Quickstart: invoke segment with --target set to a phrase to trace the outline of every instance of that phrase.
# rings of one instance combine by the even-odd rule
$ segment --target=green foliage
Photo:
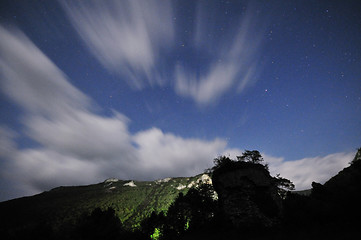
[[[151,236],[155,233],[155,229],[159,229],[159,238],[161,234],[161,232],[160,234],[162,226],[164,225],[166,221],[166,217],[163,212],[158,213],[154,212],[152,212],[152,214],[148,217],[142,220],[142,221],[140,224],[140,231],[146,236]]]
[[[170,206],[166,214],[153,212],[150,216],[142,221],[140,225],[140,230],[144,236],[148,236],[152,239],[179,239],[187,232],[197,229],[205,225],[213,219],[218,208],[217,201],[215,200],[214,191],[212,185],[206,184],[200,184],[199,186],[190,189],[186,194],[180,193],[179,194],[176,199]]]
[[[101,183],[87,186],[67,187],[59,187],[47,192],[42,193],[31,197],[22,198],[0,203],[0,211],[3,215],[0,218],[0,231],[3,229],[16,229],[19,231],[35,224],[47,223],[50,229],[56,232],[63,231],[63,227],[74,225],[83,214],[90,214],[94,209],[99,208],[104,211],[110,208],[114,209],[114,213],[123,224],[124,228],[131,229],[140,227],[141,221],[151,215],[153,211],[157,213],[166,212],[171,204],[177,197],[180,192],[186,194],[189,188],[179,190],[176,188],[180,185],[188,186],[191,182],[195,182],[200,176],[186,178],[173,178],[167,182],[163,181],[135,182],[137,187],[123,186],[130,181],[121,181],[110,183]]]
[[[85,215],[78,220],[75,231],[76,237],[79,237],[81,239],[115,239],[121,235],[124,230],[121,223],[119,219],[115,214],[115,211],[111,208],[107,208],[109,209],[103,211],[99,208],[95,208],[89,216]]]
[[[160,229],[159,228],[155,228],[154,231],[154,233],[149,237],[153,240],[159,240],[161,235]]]
[[[240,233],[244,239],[265,239],[266,236],[271,239],[288,239],[298,235],[297,239],[309,238],[301,233],[310,232],[314,239],[325,239],[324,233],[330,231],[329,237],[350,238],[355,232],[359,234],[357,218],[361,211],[359,202],[361,201],[360,187],[361,179],[361,149],[359,149],[351,165],[322,185],[314,182],[311,196],[295,194],[286,191],[294,188],[293,182],[279,176],[273,177],[274,183],[284,193],[283,207],[284,219],[279,232],[260,233],[259,238],[253,236],[255,232],[238,232],[227,226],[228,221],[223,221],[222,209],[218,205],[214,190],[212,185],[202,184],[194,188],[176,188],[180,186],[191,186],[201,177],[183,178],[175,178],[168,181],[148,182],[135,182],[136,187],[123,186],[130,181],[106,182],[88,186],[72,187],[60,187],[41,194],[0,203],[0,234],[3,239],[24,239],[34,237],[38,239],[143,239],[161,240],[182,239],[214,239],[239,239]],[[222,171],[245,167],[259,168],[269,173],[267,164],[262,164],[263,160],[258,151],[245,151],[241,157],[237,157],[238,161],[222,156],[215,159],[215,166],[210,170],[211,174]],[[277,215],[271,200],[265,195],[261,193],[262,189],[254,195],[252,200],[269,216]],[[345,235],[351,228],[351,233]]]

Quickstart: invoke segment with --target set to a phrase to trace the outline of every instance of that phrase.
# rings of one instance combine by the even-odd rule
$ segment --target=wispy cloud
[[[260,52],[263,40],[263,34],[264,26],[256,12],[252,7],[247,8],[243,16],[235,26],[226,26],[225,28],[215,30],[209,27],[213,25],[216,20],[209,15],[203,10],[201,4],[198,9],[198,13],[196,22],[195,35],[193,42],[194,47],[198,54],[210,59],[207,64],[206,71],[200,72],[198,67],[177,64],[175,74],[176,81],[175,88],[177,93],[183,96],[192,98],[196,102],[200,104],[208,104],[214,102],[231,89],[237,89],[238,92],[242,92],[245,88],[257,81],[257,71],[261,71],[260,56]],[[222,37],[213,37],[214,33]]]
[[[1,162],[5,161],[8,157],[9,158],[16,148],[16,145],[14,139],[15,138],[17,134],[6,126],[0,126],[0,158]]]
[[[174,35],[173,31],[172,8],[169,1],[163,1],[160,5],[158,1],[153,0],[141,1],[143,0],[105,1],[61,1],[62,5],[75,29],[95,58],[106,68],[111,71],[122,75],[127,82],[133,87],[139,89],[143,88],[146,84],[155,85],[162,85],[164,81],[161,76],[156,67],[164,49],[171,46]]]
[[[135,133],[129,132],[130,120],[116,111],[110,118],[99,115],[91,109],[91,99],[73,86],[65,75],[23,34],[17,30],[10,30],[0,27],[0,41],[1,90],[14,102],[21,106],[25,114],[22,118],[28,137],[39,143],[39,147],[24,149],[17,147],[15,133],[6,127],[0,127],[0,176],[2,184],[6,182],[7,195],[0,195],[4,200],[9,196],[15,197],[24,194],[34,194],[61,185],[72,185],[93,183],[112,176],[124,179],[152,179],[173,176],[188,176],[197,174],[212,165],[212,158],[223,153],[237,155],[241,154],[241,149],[227,149],[227,141],[220,139],[206,140],[185,138],[153,128]],[[312,181],[323,182],[347,165],[355,153],[338,153],[330,155],[285,162],[283,158],[276,158],[263,154],[266,161],[270,162],[270,169],[273,174],[279,173],[295,182],[298,189],[308,188]]]
[[[128,0],[126,1],[61,1],[63,7],[75,29],[92,54],[106,68],[112,72],[119,73],[133,88],[142,89],[148,85],[155,86],[167,84],[174,86],[175,92],[180,95],[192,99],[197,103],[203,105],[209,104],[214,102],[231,89],[241,92],[257,80],[256,73],[261,70],[259,58],[260,49],[263,41],[262,35],[264,29],[263,18],[258,15],[255,9],[249,6],[237,23],[233,25],[224,26],[222,30],[211,27],[217,25],[215,15],[205,11],[206,5],[199,2],[198,9],[193,17],[196,19],[194,25],[187,26],[187,32],[194,32],[189,41],[190,48],[183,48],[184,53],[192,57],[191,61],[198,61],[194,58],[207,60],[201,66],[177,62],[176,56],[170,57],[169,54],[179,51],[179,44],[175,43],[184,36],[178,36],[186,23],[181,20],[174,21],[176,14],[173,10],[172,1],[156,1]],[[168,77],[173,75],[174,82]]]
[[[0,46],[1,57],[0,62],[2,79],[0,85],[4,93],[28,112],[46,115],[61,115],[66,113],[75,109],[85,109],[90,103],[90,99],[77,89],[68,81],[66,76],[21,32],[15,29],[7,30],[0,25],[0,35],[2,40]]]
[[[22,186],[21,191],[29,194],[45,190],[59,185],[74,184],[81,184],[101,181],[110,176],[114,176],[125,179],[148,179],[179,175],[194,175],[202,171],[204,166],[211,164],[211,158],[227,145],[225,141],[216,139],[208,141],[195,139],[186,139],[154,128],[133,134],[128,131],[129,119],[116,111],[112,117],[105,117],[94,112],[90,106],[91,100],[72,85],[64,74],[23,34],[16,30],[10,30],[0,27],[0,35],[3,40],[0,44],[1,84],[1,90],[24,110],[25,115],[22,119],[28,137],[40,144],[39,148],[21,149],[16,146],[14,136],[11,130],[4,127],[0,128],[2,147],[0,156],[2,160],[1,177],[15,186]]]

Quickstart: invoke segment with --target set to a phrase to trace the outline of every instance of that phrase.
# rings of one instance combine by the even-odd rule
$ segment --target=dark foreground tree
[[[78,223],[76,228],[75,237],[79,239],[119,239],[124,230],[120,221],[118,217],[116,217],[115,212],[112,208],[108,208],[107,210],[103,211],[99,208],[97,208],[88,216],[85,215],[79,219]]]
[[[211,222],[215,215],[218,208],[214,190],[211,184],[200,184],[199,186],[190,189],[185,195],[180,193],[176,199],[171,205],[168,210],[166,216],[162,213],[157,213],[153,212],[150,217],[143,220],[141,224],[141,231],[150,239],[170,240],[183,238],[185,234],[202,228]]]
[[[102,210],[99,208],[95,208],[90,215],[83,215],[78,221],[76,225],[73,233],[71,239],[87,240],[100,239],[108,240],[131,239],[135,240],[139,239],[147,239],[138,231],[133,231],[124,228],[119,218],[115,214],[114,209],[110,208],[106,210]]]
[[[164,225],[166,223],[167,219],[163,212],[158,213],[154,211],[153,211],[150,216],[146,218],[142,221],[140,225],[140,229],[143,235],[151,239],[152,239],[156,240],[160,238],[161,230],[161,229]]]
[[[248,166],[253,164],[254,165],[262,166],[264,168],[268,171],[268,164],[263,164],[264,160],[262,156],[259,151],[255,150],[249,151],[251,150],[245,150],[245,152],[243,152],[241,156],[236,156],[237,160],[234,160],[228,157],[224,156],[220,156],[214,159],[214,166],[206,171],[210,174],[211,174],[216,171],[214,170],[220,169],[224,170],[230,168],[231,168],[238,164],[238,166],[241,164],[248,165]]]
[[[243,152],[241,156],[237,156],[237,160],[239,161],[243,161],[250,162],[255,164],[259,163],[261,164],[264,160],[259,151],[255,150],[251,151],[249,150],[245,150],[245,152]]]

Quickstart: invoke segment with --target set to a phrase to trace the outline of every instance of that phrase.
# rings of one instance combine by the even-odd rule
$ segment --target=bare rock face
[[[282,201],[278,193],[273,176],[272,178],[268,171],[263,165],[244,162],[236,162],[226,169],[218,169],[214,171],[212,179],[215,190],[218,194],[219,200],[225,216],[234,226],[239,228],[246,227],[264,227],[266,228],[276,226],[279,222],[282,211]]]

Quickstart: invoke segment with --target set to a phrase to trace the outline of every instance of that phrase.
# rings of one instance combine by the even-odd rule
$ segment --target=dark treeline
[[[271,176],[267,167],[258,151],[247,151],[235,160],[225,157],[215,158],[215,166],[207,171],[212,177],[213,184],[203,184],[191,189],[185,194],[180,194],[166,212],[154,212],[142,221],[136,229],[128,229],[124,227],[112,208],[104,209],[97,208],[89,214],[83,214],[76,222],[62,226],[56,231],[45,223],[37,223],[19,232],[4,230],[0,233],[3,239],[137,239],[141,240],[204,239],[348,239],[361,235],[358,219],[361,213],[361,148],[349,166],[324,184],[312,183],[312,190],[309,196],[289,192],[294,186],[290,180],[277,176]]]

